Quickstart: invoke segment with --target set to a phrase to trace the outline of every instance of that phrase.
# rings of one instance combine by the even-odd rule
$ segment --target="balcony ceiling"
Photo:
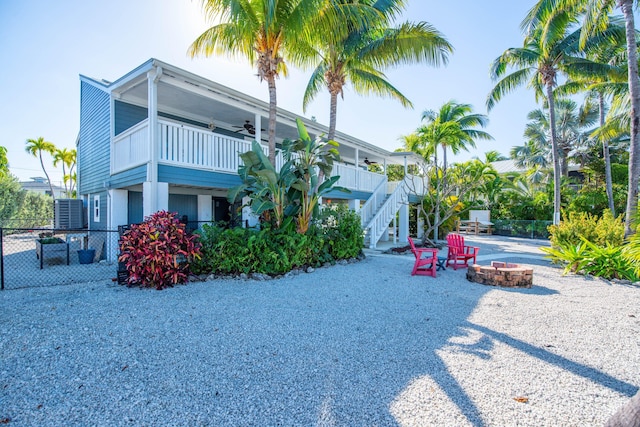
[[[213,121],[217,128],[224,129],[237,133],[239,138],[248,138],[252,136],[241,127],[246,121],[255,126],[256,112],[261,111],[257,107],[249,104],[243,105],[241,100],[232,100],[224,99],[224,95],[198,85],[179,82],[183,87],[177,86],[172,79],[166,82],[161,80],[158,84],[158,109],[162,112],[187,118],[201,123],[204,127]],[[343,162],[365,167],[364,159],[382,165],[386,157],[387,164],[403,164],[402,159],[386,156],[383,149],[370,150],[365,147],[358,147],[358,157],[356,161],[356,147],[348,143],[341,143],[339,149]],[[129,85],[119,93],[119,99],[124,102],[129,102],[146,108],[148,96],[147,79],[143,78]],[[279,117],[277,128],[277,140],[297,138],[297,131],[294,121],[286,118]],[[267,141],[268,112],[260,112],[263,143]],[[313,138],[325,131],[323,126],[319,125],[320,130],[308,129]],[[340,133],[336,139],[340,142]]]

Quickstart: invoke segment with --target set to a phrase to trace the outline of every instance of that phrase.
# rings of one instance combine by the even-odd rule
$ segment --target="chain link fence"
[[[491,219],[494,224],[493,229],[493,234],[497,235],[538,239],[549,239],[548,225],[552,225],[552,221],[532,220],[517,220],[495,219]]]
[[[1,227],[0,232],[0,289],[11,289],[48,286],[115,279],[117,275],[118,232],[110,230],[65,230],[50,228],[25,228]]]

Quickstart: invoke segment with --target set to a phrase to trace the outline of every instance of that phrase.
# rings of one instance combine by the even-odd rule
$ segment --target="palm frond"
[[[387,97],[398,100],[405,108],[413,108],[411,101],[407,98],[396,88],[388,81],[383,73],[377,72],[367,71],[363,69],[350,68],[347,72],[353,88],[355,92],[361,95],[365,95],[372,93],[380,96]]]
[[[531,68],[525,68],[516,71],[506,76],[496,84],[487,97],[486,105],[489,112],[495,105],[498,102],[503,98],[503,96],[511,92],[531,79],[535,74],[535,69]]]

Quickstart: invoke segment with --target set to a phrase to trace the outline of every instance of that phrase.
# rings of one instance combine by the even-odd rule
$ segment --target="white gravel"
[[[127,426],[196,425],[229,426],[599,426],[638,389],[640,382],[640,287],[574,276],[563,277],[560,270],[534,258],[520,260],[534,266],[534,288],[522,290],[497,289],[466,281],[466,270],[438,272],[438,278],[411,277],[412,257],[375,253],[360,263],[318,269],[312,273],[271,281],[231,280],[196,283],[161,291],[124,288],[109,282],[0,292],[0,418],[12,426]]]

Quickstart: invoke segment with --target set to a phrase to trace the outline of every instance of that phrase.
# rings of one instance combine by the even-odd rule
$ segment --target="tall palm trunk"
[[[605,138],[602,143],[603,149],[603,154],[605,165],[605,172],[606,192],[608,200],[609,209],[613,217],[615,217],[615,209],[613,195],[612,184],[611,167],[609,147],[608,140]],[[600,127],[604,126],[605,122],[605,108],[604,97],[602,93],[598,93],[599,107],[599,117]]]
[[[556,129],[556,125],[555,108],[553,94],[552,81],[546,84],[547,98],[549,107],[550,129],[551,133],[552,153],[554,172],[554,205],[553,224],[555,225],[559,224],[560,220],[561,194],[560,191],[561,174],[560,161],[560,154],[557,140]]]
[[[275,141],[276,133],[277,109],[276,87],[275,80],[275,75],[271,74],[267,78],[269,93],[269,113],[268,136],[268,143],[269,153],[268,158],[275,168],[276,162],[276,145]]]
[[[437,148],[437,144],[434,148],[435,177],[436,179],[436,203],[434,215],[434,242],[438,240],[439,236],[440,214],[440,197],[441,181],[438,172],[438,165]]]
[[[43,160],[42,157],[42,152],[40,149],[38,152],[41,165],[41,166],[49,184],[51,195],[54,201],[55,201],[55,194],[53,188],[52,183],[48,174],[44,166]]]
[[[338,93],[330,90],[330,114],[329,131],[327,136],[330,141],[335,139],[336,128],[337,114]]]
[[[628,191],[625,224],[625,237],[633,234],[632,222],[635,217],[638,203],[638,189],[640,174],[640,141],[639,137],[640,115],[640,85],[638,75],[638,64],[635,25],[633,11],[633,0],[619,0],[619,4],[625,19],[627,49],[628,59],[628,74],[629,90],[631,101],[631,122],[630,137]]]
[[[442,144],[443,150],[443,173],[446,173],[447,167],[447,148],[446,144]]]

